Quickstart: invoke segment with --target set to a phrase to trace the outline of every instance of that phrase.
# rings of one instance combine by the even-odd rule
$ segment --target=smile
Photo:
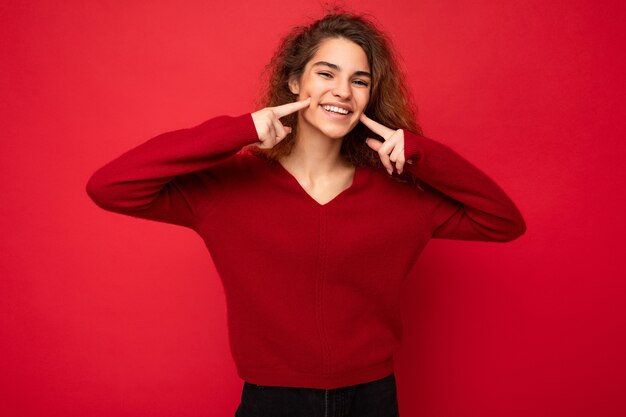
[[[327,105],[322,105],[324,106],[321,106],[325,111],[327,113],[338,116],[346,116],[352,112],[346,109],[344,109],[339,107]]]

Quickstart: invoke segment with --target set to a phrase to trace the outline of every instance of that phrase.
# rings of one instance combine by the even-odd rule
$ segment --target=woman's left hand
[[[382,162],[390,175],[393,174],[393,162],[399,174],[401,174],[405,163],[412,163],[412,161],[406,161],[404,151],[404,133],[402,129],[393,130],[369,118],[362,112],[360,119],[370,130],[385,139],[385,143],[373,138],[367,138],[366,142],[369,147],[378,152]]]

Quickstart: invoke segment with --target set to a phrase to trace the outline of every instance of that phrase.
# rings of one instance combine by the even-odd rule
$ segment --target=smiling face
[[[291,92],[298,95],[298,101],[311,96],[311,103],[309,107],[298,113],[298,134],[321,134],[330,138],[342,138],[358,124],[360,116],[368,104],[371,86],[371,70],[365,53],[361,47],[353,42],[344,38],[330,38],[322,41],[316,53],[306,64],[299,80],[292,79],[289,84]]]

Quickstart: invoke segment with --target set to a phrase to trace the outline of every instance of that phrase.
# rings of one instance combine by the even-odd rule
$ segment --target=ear
[[[297,95],[299,94],[299,82],[295,77],[291,77],[288,83],[290,91],[294,94]]]

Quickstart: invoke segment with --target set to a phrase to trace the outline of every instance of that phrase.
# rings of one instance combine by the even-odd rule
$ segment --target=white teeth
[[[326,110],[331,111],[337,113],[344,114],[348,114],[349,112],[348,110],[344,109],[334,106],[325,105],[322,107]]]

